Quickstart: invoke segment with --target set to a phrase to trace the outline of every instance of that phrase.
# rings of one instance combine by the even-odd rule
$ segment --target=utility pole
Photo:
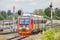
[[[13,30],[12,30],[14,33],[14,29],[15,17],[15,6],[13,6],[13,28],[12,26]]]
[[[13,25],[14,27],[15,16],[15,6],[13,6]]]
[[[51,27],[53,27],[53,14],[52,16],[53,13],[53,9],[52,11],[53,7],[52,9],[53,5],[52,7],[52,0],[50,5],[51,11]]]

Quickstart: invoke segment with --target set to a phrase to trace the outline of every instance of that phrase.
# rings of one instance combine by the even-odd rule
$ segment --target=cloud
[[[9,9],[12,10],[14,5],[15,5],[16,9],[17,10],[21,8],[25,11],[31,11],[37,9],[37,8],[40,9],[40,8],[43,9],[49,6],[51,1],[51,0],[0,0],[0,9],[7,10]],[[54,6],[52,7],[60,7],[60,0],[52,0],[52,1]]]
[[[53,0],[51,1],[55,4],[60,4],[60,0]]]
[[[29,5],[33,6],[38,4],[35,2],[33,2],[29,4]]]
[[[60,0],[52,0],[53,6],[55,9],[56,7],[60,8]]]
[[[36,1],[34,0],[15,0],[15,2],[26,2],[30,1],[31,2]]]
[[[59,1],[60,3],[60,0],[52,0],[52,2],[58,3]]]
[[[7,10],[5,11],[9,10],[13,11],[13,6],[17,7],[16,8],[17,11],[20,7],[21,8],[22,5],[20,5],[14,2],[16,1],[12,0],[7,0],[3,1],[4,0],[0,1],[0,10]]]
[[[15,2],[19,2],[20,1],[21,2],[26,0],[15,0]]]

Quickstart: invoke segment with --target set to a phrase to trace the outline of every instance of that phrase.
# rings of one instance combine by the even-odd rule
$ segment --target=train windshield
[[[20,18],[20,24],[27,25],[25,24],[29,24],[29,18]]]

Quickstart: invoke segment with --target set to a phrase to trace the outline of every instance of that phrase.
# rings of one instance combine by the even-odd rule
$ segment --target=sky
[[[15,6],[15,10],[16,12],[20,9],[21,9],[25,12],[32,12],[36,9],[44,9],[48,7],[49,7],[51,0],[0,0],[0,10],[5,10],[5,11],[9,10],[13,11],[13,6]],[[53,4],[53,8],[57,8],[56,7],[60,8],[60,0],[52,0]]]

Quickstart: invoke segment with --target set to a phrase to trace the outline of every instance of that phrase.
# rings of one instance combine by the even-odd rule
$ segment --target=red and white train
[[[20,16],[18,19],[17,27],[18,29],[18,33],[21,35],[26,35],[36,32],[38,32],[45,29],[46,28],[42,26],[42,24],[47,22],[48,21],[44,18],[31,16]]]

